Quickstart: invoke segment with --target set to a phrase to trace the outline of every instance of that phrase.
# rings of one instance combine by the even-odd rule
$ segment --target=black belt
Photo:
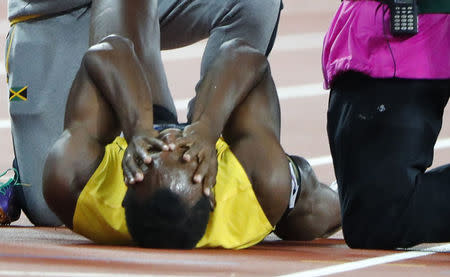
[[[418,14],[437,13],[450,13],[450,1],[448,0],[418,0]]]

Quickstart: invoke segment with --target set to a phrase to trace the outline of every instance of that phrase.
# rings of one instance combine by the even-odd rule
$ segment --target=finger
[[[210,172],[204,177],[203,188],[205,191],[208,188],[212,189],[215,185],[216,181],[216,177],[217,173],[211,174],[211,169]]]
[[[145,163],[142,163],[140,166],[140,168],[144,175],[148,172],[149,168]]]
[[[188,146],[192,145],[192,139],[188,137],[181,137],[177,138],[173,144],[174,144],[174,147],[190,147]]]
[[[208,162],[201,162],[197,168],[194,175],[193,179],[194,183],[201,184],[202,184],[203,181],[208,172],[210,165]]]
[[[167,151],[169,150],[169,146],[161,140],[156,138],[146,138],[147,141],[151,148],[163,151]]]
[[[211,173],[211,168],[208,173],[204,176],[203,187],[202,185],[203,193],[206,197],[210,197],[211,196],[211,192],[213,192],[213,188],[215,185],[216,175],[217,175],[216,171],[212,172]]]
[[[135,184],[135,181],[133,176],[129,170],[124,165],[123,168],[124,181],[127,186],[131,186]]]
[[[146,164],[150,164],[152,160],[152,159],[150,155],[148,144],[146,141],[142,140],[140,140],[140,141],[136,143],[136,150],[138,157]]]
[[[183,159],[188,162],[192,161],[195,157],[198,157],[200,163],[202,160],[200,156],[199,158],[199,154],[201,150],[201,149],[195,145],[193,145],[188,149],[187,149],[185,153],[183,155]]]
[[[132,176],[134,182],[139,182],[143,180],[143,173],[139,167],[138,166],[133,156],[131,154],[126,156],[125,161],[126,167],[128,171]],[[131,184],[131,179],[130,182]]]

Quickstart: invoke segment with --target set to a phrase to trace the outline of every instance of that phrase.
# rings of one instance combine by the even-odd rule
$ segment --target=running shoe
[[[18,181],[18,175],[17,170],[13,168],[14,169],[9,169],[4,172],[0,175],[0,225],[8,225],[13,222],[19,219],[21,210],[18,204],[17,197],[15,197],[14,186],[19,184]],[[14,171],[14,176],[9,178],[5,177],[9,171]],[[6,182],[1,181],[6,179]]]

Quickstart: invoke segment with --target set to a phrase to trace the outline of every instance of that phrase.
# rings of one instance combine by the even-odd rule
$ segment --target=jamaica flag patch
[[[27,92],[28,86],[24,86],[26,87],[14,87],[10,88],[9,93],[9,98],[10,102],[13,101],[27,101]]]

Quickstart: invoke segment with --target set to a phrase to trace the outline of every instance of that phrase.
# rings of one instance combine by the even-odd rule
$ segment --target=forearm
[[[160,33],[159,18],[157,8],[158,4],[158,0],[93,0],[92,7],[90,34],[90,44],[93,45],[97,43],[107,36],[113,34],[119,35],[132,41],[134,45],[135,52],[141,64],[149,82],[153,99],[155,103],[169,103],[165,105],[167,106],[173,103],[170,99],[167,81],[161,57],[160,48]]]
[[[197,98],[195,104],[192,118],[192,122],[202,121],[209,125],[212,134],[218,137],[223,130],[230,116],[233,112],[242,102],[252,90],[261,80],[268,69],[268,63],[264,55],[245,44],[241,42],[232,41],[227,43],[222,47],[219,55],[211,65],[197,89]]]
[[[100,43],[95,45],[89,49],[83,60],[83,65],[86,69],[91,80],[110,105],[119,122],[127,140],[138,132],[153,130],[153,104],[152,97],[146,76],[138,59],[133,50],[132,44],[129,40],[116,36],[110,36]]]

